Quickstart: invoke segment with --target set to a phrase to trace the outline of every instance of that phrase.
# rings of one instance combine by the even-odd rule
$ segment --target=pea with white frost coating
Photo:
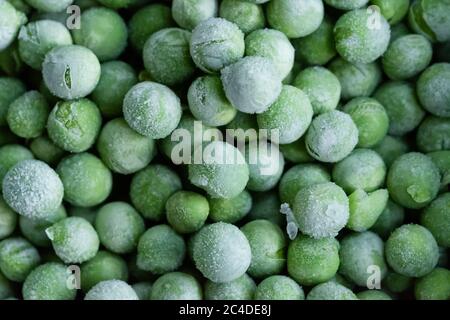
[[[240,277],[232,281],[224,283],[215,283],[209,280],[206,281],[204,288],[204,295],[206,300],[253,300],[256,288],[256,284],[252,278],[246,274],[245,274]]]
[[[171,9],[173,18],[177,24],[181,27],[185,29],[191,30],[195,28],[198,24],[207,19],[213,17],[217,16],[218,10],[218,0],[174,0],[172,3],[172,7]]]
[[[70,33],[66,27],[62,24],[51,20],[39,20],[30,23],[22,27],[18,36],[18,46],[21,59],[28,65],[37,70],[41,70],[45,56],[49,51],[58,46],[71,45],[72,43],[72,38]]]
[[[186,273],[178,272],[165,273],[154,282],[150,298],[150,300],[201,300],[203,295],[201,287],[198,281],[192,276]]]
[[[139,239],[145,230],[144,220],[142,218],[134,208],[125,202],[113,202],[105,205],[100,208],[96,216],[94,225],[97,231],[101,243],[110,251],[120,254],[128,253],[132,251],[136,248]]]
[[[268,22],[271,27],[280,31],[290,38],[295,38],[304,37],[312,33],[318,29],[324,17],[324,6],[322,0],[271,0],[266,9]]]
[[[450,150],[450,118],[444,118],[432,116],[427,116],[418,128],[416,138],[417,147],[420,151],[425,152],[432,152],[439,151]]]
[[[334,183],[328,182],[315,185],[311,185],[304,188],[299,191],[296,196],[293,205],[293,214],[296,222],[301,232],[316,239],[336,236],[341,229],[347,224],[349,217],[349,201],[344,191]]]
[[[316,286],[309,292],[306,298],[308,300],[358,300],[355,294],[349,289],[344,286],[333,281],[329,281],[324,283],[323,283]]]
[[[177,28],[164,28],[152,34],[145,43],[143,50],[143,59],[145,68],[150,74],[152,78],[161,83],[170,86],[180,84],[189,79],[194,73],[195,69],[195,65],[189,53],[189,44],[191,37],[191,32]]]
[[[224,88],[226,96],[235,108],[242,112],[253,114],[254,113],[261,113],[267,110],[271,104],[275,102],[281,91],[282,87],[281,78],[275,65],[270,59],[260,57],[252,56],[243,58],[236,62],[222,69],[221,74],[221,78]]]
[[[276,225],[266,220],[254,220],[244,225],[241,229],[250,244],[252,256],[250,266],[247,272],[250,276],[257,278],[264,278],[281,272],[285,266],[286,261],[285,252],[287,244],[286,238],[281,229]]]
[[[166,138],[177,126],[181,118],[182,112],[180,100],[172,90],[164,85],[154,82],[145,81],[133,86],[126,95],[123,102],[123,111],[125,120],[131,128],[140,134],[155,139]]]
[[[59,147],[54,144],[52,140],[48,138],[45,134],[32,140],[29,146],[32,152],[37,159],[45,162],[50,165],[54,165],[59,162],[64,155],[65,151]]]
[[[0,270],[9,280],[17,282],[23,282],[31,271],[38,266],[41,261],[40,255],[37,249],[26,240],[19,237],[12,238],[8,238],[0,242]]]
[[[186,249],[185,243],[183,238],[175,232],[172,228],[167,225],[158,225],[149,229],[140,237],[137,249],[137,265],[140,269],[151,272],[154,274],[165,274],[165,273],[177,270],[181,265],[185,257]]]
[[[55,13],[63,11],[70,5],[72,4],[74,0],[27,0],[27,3],[34,8],[38,9],[39,11],[52,13],[55,12]]]
[[[97,205],[103,202],[110,194],[112,187],[112,175],[108,168],[104,165],[102,161],[95,156],[89,153],[79,153],[65,158],[60,162],[57,168],[58,173],[64,186],[64,200],[74,205],[84,207],[88,207]]]
[[[186,233],[190,233],[198,231],[204,224],[209,214],[210,207],[207,199],[203,196],[194,192],[184,191],[180,191],[175,193],[167,200],[166,205],[167,220],[172,227],[178,232],[183,234]]]
[[[193,252],[193,257],[197,268],[205,277],[214,282],[219,283],[232,281],[243,275],[247,270],[251,262],[251,249],[248,241],[243,233],[235,226],[229,224],[220,222],[206,226],[199,231],[195,238]]]
[[[276,67],[281,78],[285,79],[293,67],[295,52],[294,48],[287,37],[281,31],[270,29],[262,29],[260,30],[256,30],[245,37],[245,52],[246,56],[258,56],[267,58],[272,60]]]
[[[100,243],[97,232],[87,220],[77,217],[68,217],[54,224],[45,231],[49,239],[51,240],[53,248],[58,257],[66,263],[82,263],[94,257],[98,252]]]
[[[225,0],[220,3],[219,13],[220,17],[225,19],[236,24],[245,34],[247,34],[255,30],[263,28],[265,25],[265,21],[264,12],[262,6],[257,3],[253,3],[249,1],[241,0]]]
[[[21,161],[34,159],[33,153],[28,149],[22,145],[14,144],[8,144],[0,147],[0,183],[4,178],[9,169],[10,169]],[[0,185],[0,191],[3,189]]]
[[[48,52],[45,57],[42,67],[42,72],[44,81],[47,87],[53,95],[63,99],[75,99],[82,98],[92,93],[99,81],[101,71],[101,67],[98,59],[92,51],[84,47],[76,45],[66,45],[57,47]]]
[[[450,9],[450,4],[444,0],[419,0],[412,3],[409,9],[409,14],[408,18],[410,27],[417,33],[422,34],[426,36],[433,41],[437,41],[442,42],[450,40],[450,21],[447,13]]]
[[[265,278],[259,285],[256,290],[255,295],[255,300],[304,300],[305,296],[303,290],[295,281],[290,278],[286,276],[280,275],[276,275]]]
[[[7,204],[15,211],[22,215],[32,218],[43,218],[57,210],[62,201],[64,190],[62,181],[53,169],[43,162],[36,160],[23,160],[9,170],[3,180],[3,196]]]
[[[408,13],[409,6],[411,1],[409,0],[398,0],[394,1],[386,0],[371,0],[372,4],[377,6],[380,10],[382,15],[384,16],[391,26],[398,24]]]
[[[202,76],[193,81],[188,91],[188,98],[189,108],[193,116],[208,126],[222,126],[227,124],[233,120],[236,115],[237,111],[226,98],[220,78],[216,76]]]
[[[152,138],[143,136],[131,129],[123,118],[117,118],[105,124],[102,129],[97,141],[97,149],[103,162],[113,171],[122,174],[132,174],[146,167],[152,160],[156,152],[155,142]]]
[[[205,190],[211,197],[218,198],[233,198],[242,192],[246,186],[249,179],[249,170],[244,157],[238,149],[227,143],[219,141],[215,141],[208,144],[204,147],[203,158],[201,163],[193,163],[189,165],[189,180],[192,184]]]
[[[84,299],[87,300],[139,300],[139,299],[132,287],[125,282],[121,280],[106,280],[99,283],[89,290]]]
[[[320,115],[313,120],[306,134],[306,143],[307,149],[311,156],[317,160],[330,163],[338,162],[350,154],[358,143],[358,129],[350,116],[340,111],[331,111]]]
[[[335,8],[343,10],[351,10],[358,9],[366,5],[369,1],[370,0],[324,0],[327,4]]]
[[[361,189],[357,189],[356,191],[349,195],[350,214],[349,219],[347,224],[347,228],[354,231],[362,232],[367,230],[373,226],[386,207],[389,196],[387,189],[381,189],[368,193],[367,193]]]
[[[21,26],[27,22],[27,18],[25,14],[18,10],[6,0],[2,0],[0,3],[0,21],[2,21],[2,28],[0,32],[0,51],[6,49],[14,40]]]
[[[450,240],[448,236],[450,231],[450,218],[449,220],[450,212],[448,209],[450,205],[450,193],[444,193],[434,200],[428,207],[423,210],[421,217],[421,224],[427,228],[433,235],[439,245],[445,248],[450,247]]]
[[[16,213],[6,204],[2,197],[0,197],[0,240],[4,239],[11,235],[14,231],[16,227],[18,218]]]
[[[244,35],[237,25],[222,18],[211,18],[202,22],[193,30],[190,42],[190,53],[195,64],[203,71],[209,73],[214,73],[219,71],[223,68],[238,61],[244,54],[245,48]]]
[[[306,131],[311,123],[313,115],[313,108],[307,95],[301,90],[293,86],[283,85],[280,93],[276,100],[271,104],[267,110],[257,115],[258,128],[262,129],[266,129],[269,137],[271,137],[271,131],[276,130],[278,141],[274,141],[275,143],[286,144],[294,142],[302,136]]]
[[[208,198],[209,203],[210,211],[209,217],[212,221],[217,222],[236,223],[244,218],[249,212],[252,207],[252,197],[248,191],[245,190],[239,194],[235,197],[229,198]]]

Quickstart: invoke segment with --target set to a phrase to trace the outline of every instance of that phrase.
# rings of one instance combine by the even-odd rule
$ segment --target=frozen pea
[[[133,284],[132,287],[135,292],[140,300],[150,300],[151,292],[152,288],[152,284],[149,282],[140,282]]]
[[[128,8],[138,3],[139,3],[140,0],[95,0],[100,4],[113,9],[117,9]]]
[[[16,99],[25,93],[26,91],[25,85],[23,84],[21,80],[15,78],[9,77],[0,77],[0,126],[3,126],[7,124],[6,120],[6,116],[8,111],[9,105]]]
[[[304,235],[300,235],[293,240],[289,245],[287,256],[287,267],[289,275],[299,283],[302,285],[312,286],[330,280],[335,276],[339,266],[339,243],[336,239],[332,238],[314,239]]]
[[[220,17],[225,19],[236,24],[245,34],[247,34],[255,30],[262,29],[265,25],[265,19],[264,12],[262,6],[257,3],[252,3],[251,1],[239,0],[225,0],[220,3],[219,13]]]
[[[202,228],[196,236],[194,241],[193,256],[197,269],[208,279],[216,283],[222,283],[232,281],[243,275],[247,270],[251,262],[251,249],[248,241],[245,236],[236,226],[221,222],[208,225]]]
[[[153,164],[134,175],[131,182],[130,191],[130,198],[135,208],[141,213],[144,218],[154,221],[160,221],[163,217],[166,202],[171,195],[182,188],[181,181],[177,174],[168,167],[157,164]]]
[[[235,116],[237,111],[226,98],[225,93],[220,78],[216,76],[202,76],[193,81],[188,90],[188,98],[189,108],[193,116],[197,119],[202,121],[206,126],[222,126],[227,124],[232,121]]]
[[[433,235],[439,245],[443,247],[450,248],[450,240],[449,236],[450,232],[450,193],[444,193],[436,199],[426,208],[424,210],[421,216],[421,221],[422,225],[428,229]]]
[[[416,139],[418,149],[423,152],[429,152],[446,150],[450,150],[450,119],[437,117],[433,116],[428,116],[421,124],[418,129]]]
[[[239,221],[245,217],[249,212],[252,207],[252,199],[250,193],[245,190],[239,194],[235,197],[227,199],[219,198],[209,198],[208,201],[209,201],[210,213],[209,217],[212,221],[216,222],[220,221],[230,223],[235,223]]]
[[[292,207],[294,203],[295,198],[297,194],[301,189],[312,185],[324,183],[331,181],[331,177],[329,173],[325,167],[319,164],[309,163],[311,164],[302,164],[296,165],[292,167],[284,173],[279,185],[279,193],[281,202],[287,203]]]
[[[250,221],[261,219],[267,220],[279,226],[282,226],[285,220],[280,212],[280,207],[281,203],[277,194],[276,190],[269,190],[271,191],[253,193],[252,196],[253,203],[250,211],[245,218]]]
[[[348,229],[359,232],[365,231],[373,226],[386,207],[389,196],[387,189],[380,189],[370,193],[367,193],[359,188],[349,196],[350,210],[350,216],[347,225]]]
[[[273,139],[271,132],[273,130],[278,134],[276,143],[285,144],[289,144],[299,139],[306,131],[311,123],[313,114],[313,108],[306,93],[296,87],[287,85],[283,85],[280,94],[267,110],[257,115],[257,121],[260,129],[267,129],[269,137]]]
[[[281,152],[286,160],[296,164],[300,163],[304,163],[311,162],[313,159],[307,151],[305,142],[305,138],[304,136],[299,139],[293,142],[288,144],[284,144],[279,146]]]
[[[380,12],[363,9],[347,12],[339,18],[335,26],[334,31],[337,51],[344,59],[352,63],[370,63],[381,57],[388,47],[390,38],[390,27],[386,19],[382,16]],[[377,27],[373,27],[370,23],[370,19],[377,19]]]
[[[397,293],[401,293],[409,289],[413,284],[413,278],[409,277],[390,271],[386,276],[382,284],[391,292]]]
[[[19,97],[10,104],[6,118],[9,127],[13,133],[22,138],[35,138],[41,135],[45,129],[46,124],[50,109],[47,102],[42,94],[37,91],[28,91],[28,92]]]
[[[367,148],[374,146],[381,142],[383,138],[387,135],[389,127],[389,118],[387,113],[383,106],[379,102],[372,98],[368,98],[360,97],[361,98],[356,98],[350,101],[343,107],[343,111],[349,114],[358,128],[359,135],[358,138],[358,147]]]
[[[94,144],[101,127],[102,120],[100,112],[96,105],[91,101],[87,99],[79,99],[81,100],[62,101],[58,102],[49,115],[47,122],[47,129],[49,136],[56,145],[65,150],[71,152],[82,152],[87,150]]]
[[[143,136],[131,129],[123,118],[117,118],[107,123],[102,129],[97,141],[97,149],[103,162],[113,171],[124,175],[134,173],[146,167],[152,160],[156,152],[155,142],[152,138]]]
[[[368,290],[360,292],[357,294],[356,295],[359,300],[375,300],[379,301],[384,300],[392,300],[391,296],[385,292],[381,290],[376,290],[370,289],[372,290]]]
[[[313,185],[302,188],[295,197],[293,205],[293,214],[296,222],[301,232],[316,239],[336,236],[341,229],[347,224],[349,217],[349,201],[344,191],[336,184],[329,182]]]
[[[334,181],[348,193],[351,193],[359,189],[369,192],[373,191],[379,188],[384,182],[386,174],[386,167],[381,157],[376,152],[369,149],[355,149],[351,154],[341,161],[336,164],[333,168],[332,176]]]
[[[123,100],[126,94],[138,81],[136,73],[130,65],[122,61],[110,61],[102,64],[101,67],[101,74],[99,82],[92,94],[92,99],[97,105],[103,115],[107,117],[114,117],[122,115],[122,108]]]
[[[40,247],[50,247],[51,243],[45,232],[46,229],[51,226],[55,223],[67,217],[66,209],[61,205],[57,210],[50,215],[44,219],[32,219],[24,216],[20,216],[19,221],[20,230],[25,238],[26,238],[33,244]]]
[[[98,233],[101,244],[111,251],[118,254],[123,254],[131,252],[136,248],[140,237],[145,232],[145,226],[144,221],[135,209],[127,203],[123,202],[112,202],[101,207],[96,216],[94,225]]]
[[[93,287],[102,281],[113,280],[118,280],[127,281],[128,277],[128,271],[126,262],[119,256],[105,251],[100,251],[91,259],[83,263],[80,269],[80,280],[81,288],[84,292],[88,292]]]
[[[76,44],[83,46],[91,50],[97,56],[100,61],[108,61],[116,58],[126,49],[128,33],[126,24],[120,15],[116,12],[110,9],[99,7],[94,7],[82,12],[80,22],[82,26],[81,28],[72,30],[73,39]]]
[[[47,136],[43,135],[32,140],[29,146],[31,151],[37,159],[42,161],[50,165],[53,165],[59,162],[64,155],[64,151],[53,143]]]
[[[170,227],[166,225],[158,225],[149,229],[140,237],[137,249],[138,254],[137,259],[137,265],[140,269],[151,272],[154,274],[162,274],[177,270],[182,264],[185,257],[186,249],[184,239],[179,235]]]
[[[405,212],[404,208],[400,206],[391,200],[389,199],[385,208],[374,224],[370,229],[384,239],[388,238],[392,231],[402,225],[405,217]]]
[[[0,298],[1,300],[8,299],[14,297],[14,292],[11,284],[9,280],[0,272]],[[252,298],[251,296],[250,300]]]
[[[369,1],[370,0],[324,0],[326,4],[327,4],[335,8],[342,10],[351,10],[358,9],[365,6]]]
[[[59,221],[48,228],[45,231],[49,239],[51,240],[53,248],[57,256],[66,263],[81,263],[89,260],[97,254],[100,244],[97,232],[87,220],[77,217],[69,217]]]
[[[123,102],[123,111],[125,120],[131,128],[140,134],[155,139],[164,138],[171,134],[173,130],[177,127],[182,115],[182,111],[180,101],[176,94],[169,88],[159,83],[146,81],[133,86],[126,95]]]
[[[370,96],[382,80],[382,73],[378,63],[375,62],[367,64],[357,63],[351,63],[337,56],[328,66],[330,70],[336,75],[340,82],[341,86],[341,95],[342,99],[347,100],[358,97]]]
[[[287,243],[286,238],[280,227],[269,221],[265,220],[254,220],[244,225],[241,229],[250,244],[252,256],[250,266],[246,273],[255,278],[264,278],[272,275],[281,273],[285,267],[286,261],[286,257],[285,255]]]
[[[204,288],[204,294],[206,300],[252,300],[254,296],[256,289],[256,285],[254,281],[251,277],[245,274],[240,277],[232,281],[224,283],[215,283],[209,280],[206,281]]]
[[[205,136],[207,131],[208,132],[220,135],[217,128],[212,128],[208,126],[202,121],[200,121],[195,118],[188,112],[184,112],[177,127],[174,131],[177,132],[189,132],[189,136],[180,136],[183,138],[177,138],[175,134],[172,142],[172,135],[170,135],[160,141],[159,149],[164,155],[175,163],[182,164],[180,163],[186,164],[195,159],[194,150],[204,142],[204,137],[195,133],[196,130],[202,131]],[[185,152],[186,149],[187,155]]]
[[[55,13],[63,11],[69,6],[73,3],[74,0],[26,0],[29,5],[38,10],[44,12]]]
[[[450,63],[436,63],[425,70],[419,78],[417,82],[417,93],[420,101],[426,110],[435,115],[441,117],[450,118]]]
[[[280,31],[290,38],[297,38],[309,35],[318,29],[324,17],[324,6],[322,0],[271,0],[267,6],[266,11],[268,22],[271,27]]]
[[[201,300],[203,295],[201,286],[197,280],[192,276],[188,274],[180,272],[171,272],[164,275],[160,277],[154,282],[150,298],[150,300]]]
[[[46,54],[55,47],[67,45],[72,45],[72,38],[70,33],[66,27],[62,24],[51,20],[39,20],[30,23],[22,27],[18,36],[18,46],[20,57],[25,63],[34,69],[41,70],[44,59]]]
[[[374,5],[377,6],[390,25],[395,25],[402,21],[404,17],[408,14],[408,10],[410,5],[410,0],[399,0],[395,1],[385,0],[373,0],[369,1]]]
[[[337,54],[334,43],[334,37],[333,30],[334,24],[330,17],[326,16],[317,30],[308,36],[294,39],[292,39],[292,43],[296,51],[296,59],[300,61],[305,62],[309,65],[325,65]]]
[[[313,108],[315,115],[334,110],[337,106],[340,99],[341,91],[341,86],[338,78],[331,72],[327,69],[319,66],[307,68],[301,71],[293,81],[293,85],[305,92],[309,99]]]
[[[309,292],[307,296],[307,300],[358,300],[355,294],[349,289],[344,286],[332,281],[327,282],[323,283],[316,286]]]
[[[19,282],[23,282],[31,271],[40,264],[41,259],[38,250],[34,247],[25,239],[18,237],[8,238],[0,242],[0,270],[6,278],[12,281]]]
[[[185,29],[192,30],[199,24],[203,21],[213,17],[217,16],[218,12],[218,0],[174,0],[172,3],[172,16],[176,23],[181,27]]]
[[[92,51],[85,47],[76,45],[67,45],[53,48],[46,55],[42,67],[42,73],[45,84],[52,94],[63,99],[76,99],[84,97],[92,93],[98,83],[101,72],[101,67],[98,59]]]
[[[421,300],[450,300],[450,270],[442,268],[436,268],[430,273],[421,278],[416,282],[414,291],[416,299]]]
[[[277,69],[279,74],[282,79],[286,78],[293,67],[295,54],[295,50],[287,37],[281,31],[270,29],[260,29],[253,32],[246,36],[245,41],[245,52],[246,56],[258,56],[267,58],[273,61],[274,64]]]
[[[401,136],[414,130],[420,123],[424,117],[425,113],[420,104],[417,98],[416,91],[411,83],[400,81],[394,81],[390,82],[386,82],[378,88],[373,97],[382,104],[388,114],[389,120],[389,134],[396,136]]]
[[[351,117],[347,114],[340,111],[335,110],[320,115],[314,118],[306,134],[306,142],[307,150],[313,158],[322,162],[334,163],[340,161],[350,154],[358,143],[358,129]]]
[[[447,14],[450,9],[450,3],[445,0],[421,0],[415,1],[410,6],[408,19],[410,27],[417,33],[422,34],[428,37],[432,40],[442,42],[450,40],[450,20]]]
[[[238,61],[244,55],[245,49],[244,35],[237,25],[222,18],[211,18],[202,22],[193,30],[190,42],[190,53],[194,62],[199,68],[205,72],[210,73],[218,72],[223,68]]]
[[[60,263],[49,262],[51,263],[43,264],[37,267],[29,274],[24,283],[22,289],[22,293],[24,300],[74,300],[76,296],[77,291],[67,286],[69,273],[66,266]]]
[[[380,281],[386,276],[387,266],[384,257],[384,245],[382,239],[373,232],[367,231],[360,233],[353,233],[348,235],[341,240],[339,253],[340,261],[340,273],[361,287],[366,287],[370,282],[370,278],[374,272],[369,268],[376,266],[379,271]]]
[[[442,178],[441,181],[441,189],[445,189],[445,188],[449,183],[450,185],[450,150],[445,150],[441,151],[438,151],[430,153],[427,154],[438,168],[440,172]]]
[[[412,209],[417,209],[422,208],[429,204],[437,195],[440,187],[440,174],[438,169],[429,157],[421,153],[411,152],[401,156],[394,162],[389,171],[387,177],[387,186],[390,194],[393,200],[404,207]]]
[[[303,290],[295,281],[290,278],[286,276],[280,275],[273,275],[263,280],[258,286],[255,293],[255,300],[304,300],[305,296]]]
[[[201,163],[194,163],[189,165],[189,181],[194,185],[206,191],[212,198],[233,198],[240,194],[246,186],[249,179],[249,170],[244,157],[238,149],[228,143],[219,141],[215,141],[206,145],[203,150],[203,155]]]
[[[209,215],[210,207],[208,201],[204,196],[197,193],[186,191],[178,191],[169,198],[166,203],[166,209],[167,219],[169,223],[177,232],[182,234],[195,232],[201,229]]]
[[[143,59],[145,68],[150,74],[152,78],[156,81],[169,86],[180,84],[188,80],[195,73],[195,65],[189,53],[189,45],[191,38],[191,32],[177,28],[164,28],[152,34],[144,44],[143,53]]]
[[[9,170],[3,180],[3,197],[7,204],[15,211],[24,216],[31,218],[44,218],[56,211],[62,201],[64,191],[63,184],[60,178],[53,169],[43,162],[36,160],[23,160]]]
[[[7,238],[9,236],[15,231],[18,219],[18,217],[16,213],[7,205],[1,196],[0,197],[0,240]]]
[[[140,51],[142,50],[147,39],[154,33],[162,29],[172,27],[176,24],[173,20],[170,7],[164,4],[154,3],[146,6],[138,10],[131,18],[128,25],[129,39],[132,46],[136,49]]]
[[[395,272],[408,277],[421,277],[427,274],[433,270],[437,263],[439,258],[439,253],[437,244],[430,231],[420,225],[408,224],[395,229],[386,242],[385,249],[386,259],[389,265]]]
[[[18,10],[11,4],[7,1],[3,0],[0,3],[0,19],[1,23],[0,40],[0,51],[2,51],[8,47],[15,39],[20,28],[23,25],[27,22],[27,17],[22,11]]]
[[[381,140],[382,141],[371,149],[376,151],[382,158],[388,169],[396,159],[402,155],[408,152],[410,147],[403,138],[387,135]]]
[[[382,60],[384,72],[393,80],[403,80],[411,78],[417,75],[427,67],[431,61],[433,54],[433,52],[431,44],[424,36],[415,34],[402,36],[390,44],[388,49],[383,56]]]
[[[269,143],[263,140],[261,140],[256,143],[250,143],[245,146],[245,156],[249,169],[249,180],[247,186],[248,189],[252,191],[267,191],[274,188],[278,183],[283,173],[284,165],[284,158],[277,146],[273,143]]]
[[[98,283],[91,289],[87,293],[84,300],[140,300],[132,287],[125,282],[121,280],[106,280]]]
[[[226,96],[235,108],[242,112],[253,114],[254,113],[261,113],[267,110],[277,99],[281,92],[282,87],[281,78],[275,65],[270,59],[253,56],[243,58],[221,70],[221,78],[224,88]]]
[[[20,162],[24,160],[30,160],[34,158],[33,154],[25,147],[21,145],[15,144],[8,144],[0,147],[0,182],[3,180],[9,169],[10,169]],[[0,192],[2,188],[0,185]]]
[[[65,158],[58,164],[57,171],[64,186],[64,200],[75,206],[88,207],[97,205],[103,202],[110,194],[112,187],[112,175],[108,168],[104,165],[100,159],[89,153],[79,153]]]

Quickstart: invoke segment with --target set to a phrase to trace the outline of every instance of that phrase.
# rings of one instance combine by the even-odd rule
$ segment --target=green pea
[[[38,266],[41,261],[40,255],[36,248],[31,245],[27,240],[19,237],[8,238],[0,242],[0,270],[9,280],[17,282],[23,282],[31,271]]]
[[[220,3],[219,13],[220,17],[225,19],[236,24],[246,35],[253,31],[264,28],[266,22],[263,9],[261,5],[249,1],[239,0],[225,0]]]
[[[421,221],[422,225],[428,229],[433,235],[439,245],[447,248],[450,247],[450,240],[448,236],[450,228],[450,221],[448,218],[450,212],[448,209],[450,205],[450,193],[444,193],[437,198],[426,208],[424,210],[421,216]]]
[[[205,284],[204,289],[204,293],[205,299],[210,300],[252,300],[254,296],[256,289],[256,285],[254,281],[251,277],[245,274],[240,277],[232,281],[224,283],[215,283],[209,280]]]
[[[416,299],[421,300],[448,300],[450,297],[450,270],[442,268],[436,268],[430,273],[421,278],[416,282],[414,291]]]
[[[258,286],[255,293],[255,300],[304,300],[305,296],[303,290],[295,281],[290,278],[286,276],[279,275],[275,275],[267,278],[262,281]]]
[[[87,300],[140,300],[132,287],[125,282],[121,280],[105,280],[107,281],[102,281],[97,284],[91,289],[87,293],[84,299]]]
[[[196,279],[192,276],[188,274],[180,272],[171,272],[161,276],[154,282],[150,298],[152,300],[201,300],[203,295],[201,286]]]
[[[172,16],[179,26],[185,29],[192,30],[199,24],[203,21],[209,18],[217,16],[218,10],[218,0],[196,0],[192,1],[184,0],[174,0],[172,3]]]
[[[344,286],[332,281],[330,281],[318,285],[313,288],[308,294],[306,299],[309,300],[358,300],[357,296],[349,289]]]

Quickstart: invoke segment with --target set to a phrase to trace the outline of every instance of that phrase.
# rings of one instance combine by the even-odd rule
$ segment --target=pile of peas
[[[155,2],[148,0],[0,0],[0,299],[59,300],[265,299],[270,300],[331,300],[450,299],[450,0],[179,0]],[[251,163],[251,153],[258,151],[248,138],[246,151],[224,141],[188,141],[190,150],[207,146],[226,156],[225,163],[212,156],[199,163],[174,163],[172,155],[177,146],[171,135],[179,128],[192,133],[198,120],[202,129],[222,135],[226,129],[265,129],[278,132],[278,139],[269,134],[271,153]],[[68,286],[68,267],[79,267],[79,288]],[[73,16],[72,4],[81,10],[81,16]],[[268,166],[277,167],[268,174],[261,173]]]

